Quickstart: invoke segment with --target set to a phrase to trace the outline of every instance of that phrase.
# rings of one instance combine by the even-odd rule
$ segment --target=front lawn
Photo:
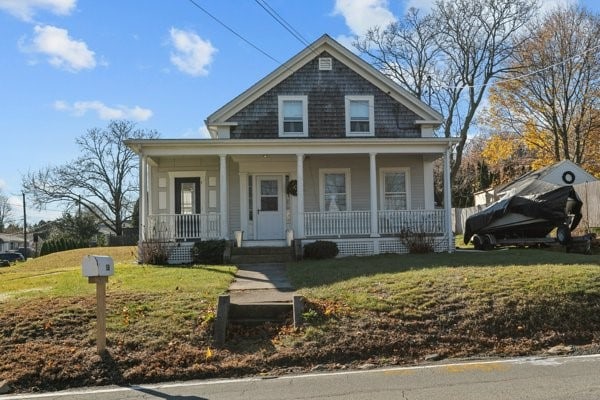
[[[294,284],[310,303],[305,315],[309,321],[308,331],[309,340],[319,342],[320,351],[329,348],[345,348],[344,357],[360,357],[361,353],[402,359],[423,357],[431,352],[446,357],[458,357],[476,355],[516,355],[533,353],[558,344],[600,344],[600,264],[598,257],[530,249],[512,249],[487,252],[459,252],[452,254],[407,255],[403,256],[385,255],[363,258],[350,257],[345,259],[307,262],[289,266],[289,274]]]
[[[33,391],[102,384],[134,384],[174,380],[298,372],[319,369],[423,363],[431,355],[441,358],[530,355],[539,354],[556,344],[574,345],[573,353],[600,352],[600,264],[598,257],[530,249],[515,249],[486,252],[458,252],[453,254],[387,255],[289,263],[288,272],[299,293],[306,297],[305,324],[300,330],[287,325],[267,324],[252,327],[229,325],[225,348],[213,348],[212,327],[218,295],[226,291],[236,267],[230,266],[194,266],[180,267],[135,265],[135,248],[97,249],[112,252],[116,272],[107,285],[108,329],[107,355],[100,357],[95,352],[95,289],[81,276],[80,262],[89,249],[60,253],[0,269],[0,381],[6,378],[16,391]]]
[[[214,318],[217,296],[226,291],[235,271],[234,266],[161,266],[139,265],[135,262],[135,247],[83,249],[52,254],[0,269],[0,354],[0,381],[7,378],[18,390],[33,390],[43,384],[45,389],[94,384],[144,381],[204,372],[200,364],[206,360],[206,353],[211,351],[211,323]],[[91,252],[112,256],[115,263],[115,275],[109,278],[107,286],[107,337],[108,357],[102,359],[95,354],[95,286],[82,277],[80,267],[83,256]],[[198,360],[194,371],[194,362],[181,362],[181,357]],[[169,369],[171,374],[163,375]]]

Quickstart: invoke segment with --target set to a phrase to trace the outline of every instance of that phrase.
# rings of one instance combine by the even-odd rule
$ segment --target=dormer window
[[[279,96],[278,100],[279,106],[279,137],[301,137],[308,136],[307,100],[307,96]]]
[[[346,136],[374,136],[374,104],[373,96],[367,95],[346,96],[345,100],[346,122]]]

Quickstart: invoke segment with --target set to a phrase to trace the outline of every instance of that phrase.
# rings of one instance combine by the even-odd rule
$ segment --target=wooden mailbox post
[[[98,354],[102,354],[106,349],[106,285],[108,281],[108,276],[114,275],[114,263],[111,257],[105,256],[97,256],[89,255],[84,257],[82,264],[82,273],[84,277],[88,277],[88,282],[96,284],[97,321],[97,348]]]

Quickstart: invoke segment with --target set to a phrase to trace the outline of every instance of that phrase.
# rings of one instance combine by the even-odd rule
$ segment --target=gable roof
[[[23,235],[14,234],[0,233],[0,243],[5,243],[16,242],[21,243],[25,240],[24,239]]]
[[[500,195],[512,191],[523,194],[534,193],[541,191],[546,190],[548,185],[553,183],[545,181],[545,178],[558,169],[563,169],[574,172],[579,176],[583,174],[588,182],[598,180],[582,168],[580,166],[569,160],[563,160],[554,164],[543,167],[537,170],[528,172],[511,182],[496,188],[496,194]]]
[[[325,51],[357,73],[422,118],[416,122],[422,124],[440,125],[443,121],[443,116],[435,110],[411,94],[371,65],[333,39],[329,35],[325,34],[272,72],[209,116],[205,121],[208,128],[223,125],[232,125],[226,120],[254,101]]]

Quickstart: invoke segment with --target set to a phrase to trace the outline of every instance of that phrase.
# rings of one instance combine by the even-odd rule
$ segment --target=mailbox
[[[112,258],[108,256],[88,255],[83,258],[82,265],[82,273],[84,277],[106,276],[110,276],[114,275],[114,263]]]

